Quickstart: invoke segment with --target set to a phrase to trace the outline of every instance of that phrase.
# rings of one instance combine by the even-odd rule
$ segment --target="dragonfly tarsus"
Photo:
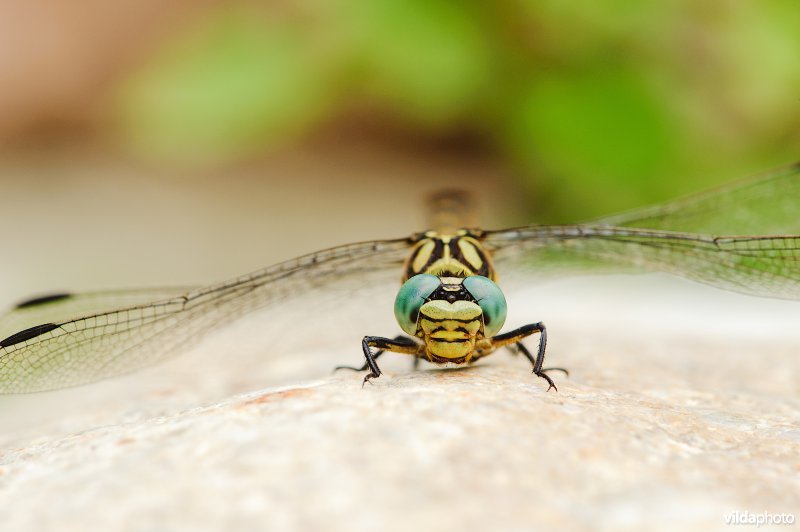
[[[518,343],[508,346],[509,350],[515,355],[522,353],[531,363],[533,365],[535,364],[535,360],[533,356],[527,348],[520,341]],[[540,370],[543,372],[558,371],[562,372],[565,376],[570,376],[570,373],[568,369],[560,367],[550,367],[544,368],[544,367]]]
[[[533,373],[537,376],[547,381],[549,385],[548,390],[553,389],[558,390],[552,379],[546,373],[547,371],[558,370],[568,374],[567,370],[563,368],[543,368],[544,357],[546,348],[547,337],[546,328],[542,322],[526,325],[514,330],[494,337],[492,341],[495,347],[507,346],[512,345],[532,363],[533,367]],[[535,358],[520,340],[535,333],[540,332],[539,344],[536,357]]]

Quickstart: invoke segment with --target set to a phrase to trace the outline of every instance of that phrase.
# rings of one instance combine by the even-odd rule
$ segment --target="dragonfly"
[[[500,285],[503,272],[523,271],[534,278],[549,270],[600,266],[617,270],[663,272],[724,289],[764,297],[800,300],[800,162],[776,170],[678,200],[584,223],[564,225],[533,225],[497,230],[458,227],[458,208],[441,209],[440,227],[402,238],[346,244],[301,256],[218,284],[195,288],[172,288],[53,294],[20,302],[0,319],[0,394],[38,392],[85,384],[151,366],[182,353],[195,341],[238,318],[301,296],[315,297],[321,290],[348,280],[358,283],[401,281],[394,308],[398,324],[405,334],[396,337],[366,336],[361,343],[365,364],[355,369],[368,371],[364,383],[381,375],[377,360],[384,352],[395,352],[436,363],[471,364],[504,346],[526,356],[533,365],[533,373],[547,381],[548,391],[556,386],[543,367],[547,332],[541,321],[502,333],[507,307]],[[538,333],[539,342],[534,356],[521,341]],[[384,301],[368,301],[360,305],[389,304]]]

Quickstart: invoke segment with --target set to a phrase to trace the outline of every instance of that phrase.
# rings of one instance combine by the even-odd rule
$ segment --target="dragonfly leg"
[[[342,369],[354,371],[358,372],[363,371],[369,369],[369,363],[365,362],[362,366],[359,367],[342,365],[334,367],[334,372]],[[380,357],[388,349],[380,349],[372,355],[374,360]],[[409,338],[403,335],[398,335],[392,341],[400,342]],[[418,364],[417,360],[415,360],[415,364]]]
[[[518,342],[515,344],[511,344],[506,346],[514,355],[518,355],[521,353],[530,361],[532,365],[535,365],[535,360],[533,356],[530,352],[522,342]],[[559,367],[550,367],[544,368],[544,366],[541,370],[542,372],[557,371],[563,372],[566,376],[570,375],[569,371],[565,368]]]
[[[547,381],[549,385],[548,390],[552,388],[558,391],[553,381],[545,372],[552,370],[558,370],[566,372],[563,368],[542,368],[545,353],[547,337],[546,329],[543,323],[538,323],[526,325],[517,329],[492,338],[492,343],[495,348],[506,346],[512,346],[520,352],[530,360],[533,366],[533,373],[539,377]],[[537,332],[540,334],[537,354],[535,358],[521,342],[522,339]]]
[[[533,356],[524,344],[518,342],[515,346],[519,353],[522,353],[531,363],[535,367],[536,362]],[[551,371],[559,371],[563,373],[567,376],[569,376],[569,372],[566,368],[558,367],[549,367],[545,368],[543,367],[540,371],[544,373]]]
[[[381,372],[376,362],[377,354],[373,354],[371,348],[377,348],[381,351],[390,351],[417,356],[422,346],[412,339],[408,337],[400,336],[394,339],[389,339],[381,337],[369,336],[365,336],[362,342],[362,347],[366,361],[366,365],[370,370],[363,380],[362,387],[368,380],[381,376]]]

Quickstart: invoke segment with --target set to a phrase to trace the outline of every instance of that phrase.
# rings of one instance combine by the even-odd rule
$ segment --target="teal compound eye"
[[[437,276],[430,274],[418,274],[407,280],[401,287],[397,295],[394,306],[394,311],[396,319],[403,331],[412,336],[416,335],[417,329],[417,323],[420,309],[430,295],[441,285],[441,281]]]
[[[498,285],[486,277],[480,276],[471,276],[464,279],[463,284],[464,288],[471,294],[483,312],[484,322],[484,333],[486,337],[491,337],[497,334],[503,326],[507,316],[507,305],[505,297]]]

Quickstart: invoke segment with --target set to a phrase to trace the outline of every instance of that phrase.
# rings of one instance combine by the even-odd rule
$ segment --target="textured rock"
[[[276,357],[275,374],[294,375],[295,384],[230,395],[227,390],[204,391],[203,379],[191,372],[186,379],[195,395],[182,390],[187,383],[153,384],[153,375],[172,375],[163,368],[65,393],[6,399],[3,410],[29,410],[55,396],[69,409],[60,418],[4,433],[0,482],[0,529],[5,530],[472,530],[626,530],[723,529],[727,512],[797,512],[800,507],[800,399],[796,337],[775,335],[791,305],[733,296],[681,284],[660,293],[659,305],[641,312],[652,296],[617,294],[612,283],[594,295],[576,283],[549,286],[535,293],[537,305],[549,305],[550,362],[571,368],[571,378],[554,374],[560,391],[547,393],[545,382],[532,376],[524,360],[501,353],[472,368],[411,371],[405,358],[386,356],[387,375],[361,389],[361,374],[342,372],[330,376],[322,367],[359,360],[348,344],[306,353],[307,358]],[[175,368],[195,368],[202,351],[174,361]],[[233,349],[227,341],[212,340],[197,350]],[[512,310],[532,314],[531,303],[512,302]],[[65,400],[83,391],[93,400],[74,403]]]

